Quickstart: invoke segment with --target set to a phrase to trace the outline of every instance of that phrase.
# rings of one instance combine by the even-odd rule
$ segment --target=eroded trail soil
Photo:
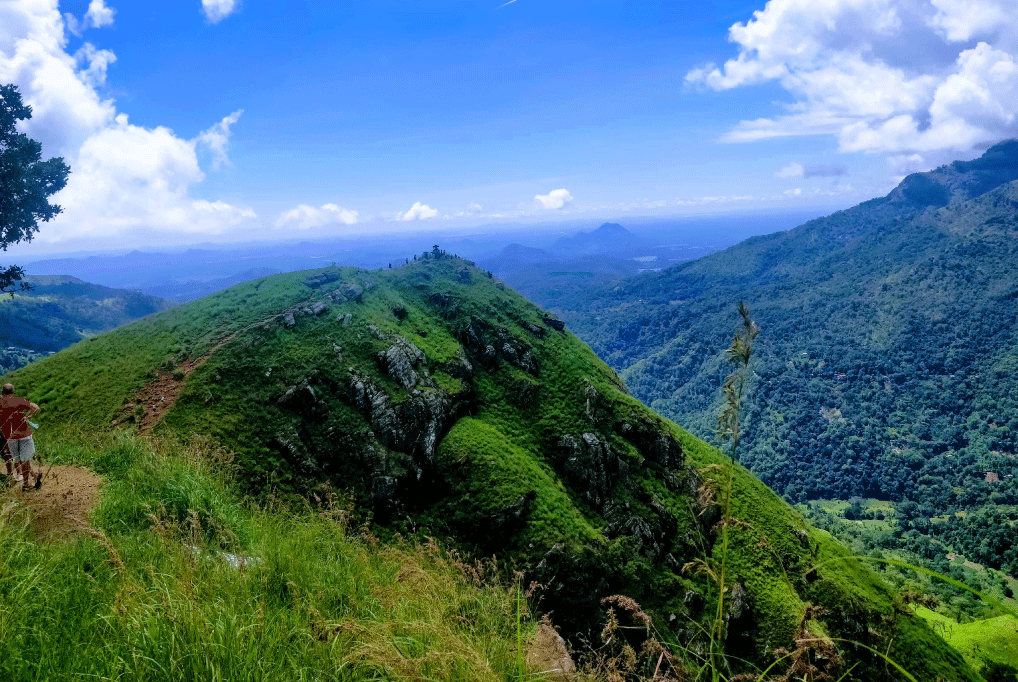
[[[116,425],[132,421],[137,424],[141,432],[149,432],[171,407],[181,392],[185,379],[207,359],[207,355],[180,363],[174,371],[182,371],[184,376],[179,380],[173,377],[175,372],[161,369],[157,370],[156,377],[142,388],[134,397],[133,401],[126,404],[119,415],[112,423]],[[145,411],[139,420],[136,412],[138,405]]]
[[[19,482],[0,492],[0,504],[8,503],[23,504],[28,509],[33,537],[39,541],[50,541],[64,539],[81,532],[83,523],[87,521],[89,514],[99,501],[99,488],[103,479],[83,467],[56,465],[39,469],[44,475],[41,489],[23,492]]]

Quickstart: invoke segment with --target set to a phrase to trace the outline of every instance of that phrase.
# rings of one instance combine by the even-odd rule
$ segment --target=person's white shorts
[[[7,441],[9,452],[15,461],[25,462],[30,461],[35,453],[35,448],[32,436],[25,437],[27,438],[9,440]]]

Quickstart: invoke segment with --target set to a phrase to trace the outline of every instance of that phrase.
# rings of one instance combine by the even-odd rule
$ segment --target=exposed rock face
[[[562,321],[551,317],[546,314],[543,318],[544,323],[555,330],[562,331],[565,329],[565,323]]]
[[[414,475],[418,481],[433,468],[435,450],[440,436],[446,429],[454,414],[452,401],[438,391],[414,389],[409,392],[406,400],[394,405],[386,392],[368,379],[351,370],[351,397],[354,404],[369,420],[373,434],[378,441],[395,450],[412,455],[415,468]]]
[[[390,348],[378,354],[378,361],[382,371],[392,378],[403,387],[409,389],[416,387],[421,380],[421,376],[414,368],[427,362],[424,352],[410,341],[404,338],[398,338]]]
[[[673,469],[681,467],[685,461],[685,455],[679,443],[668,435],[664,429],[647,421],[641,420],[632,420],[617,423],[615,427],[617,433],[635,446],[644,457],[659,464],[666,469]]]
[[[563,436],[558,444],[559,453],[563,460],[562,467],[564,476],[574,488],[580,491],[582,496],[596,509],[601,509],[607,503],[610,493],[621,475],[628,473],[628,469],[612,451],[610,444],[601,440],[593,433],[585,433],[579,438],[568,434]]]
[[[493,369],[503,360],[537,377],[540,371],[539,364],[530,347],[519,339],[513,336],[505,329],[478,318],[471,318],[469,322],[459,333],[460,340],[467,349],[474,354],[480,365],[486,369]]]
[[[338,280],[341,276],[339,271],[337,270],[328,269],[305,280],[306,285],[313,289],[317,289],[331,282]]]
[[[319,399],[311,383],[315,379],[315,374],[296,385],[291,386],[277,401],[278,405],[297,413],[307,419],[314,420],[320,420],[328,414],[328,405],[323,401]]]
[[[542,677],[553,682],[568,682],[574,679],[576,668],[564,639],[548,624],[542,623],[535,635],[534,640],[527,653],[527,661],[532,670],[542,671]]]

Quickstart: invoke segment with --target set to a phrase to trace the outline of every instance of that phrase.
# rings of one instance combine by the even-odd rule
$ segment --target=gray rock
[[[558,445],[558,452],[564,461],[562,465],[563,473],[566,479],[574,489],[597,509],[602,509],[609,499],[609,494],[620,477],[626,473],[618,458],[613,452],[609,443],[601,440],[593,433],[585,433],[578,439],[571,435],[563,436]]]
[[[540,338],[544,337],[546,333],[546,329],[538,325],[523,321],[520,325],[529,331]]]
[[[748,597],[746,591],[740,583],[737,582],[732,585],[731,593],[729,599],[728,617],[732,620],[736,620],[740,618],[748,607]]]
[[[554,329],[559,331],[563,331],[565,327],[565,323],[557,319],[551,317],[547,315],[544,315],[543,320],[545,324]]]
[[[375,338],[379,340],[386,340],[388,337],[384,334],[374,325],[367,325],[367,329],[371,335]]]
[[[338,319],[342,319],[342,325],[345,327],[349,327],[352,322],[352,313],[346,313],[345,316],[341,315]]]
[[[362,302],[362,297],[364,290],[364,288],[354,283],[349,283],[340,289],[345,299],[351,301]]]
[[[326,304],[322,302],[315,302],[310,308],[310,313],[315,316],[321,315],[327,312],[328,308]]]
[[[384,372],[405,388],[409,389],[417,386],[421,379],[421,375],[414,368],[427,362],[426,357],[422,350],[405,338],[398,338],[390,348],[378,355],[378,362]]]
[[[363,376],[352,371],[350,390],[352,402],[366,416],[377,439],[385,445],[395,450],[411,455],[418,468],[417,476],[433,467],[435,450],[439,437],[449,420],[454,417],[451,401],[436,391],[411,390],[406,399],[394,406],[385,391]]]
[[[294,327],[296,325],[296,321],[293,312],[287,312],[283,317],[283,323],[285,327],[290,328]]]

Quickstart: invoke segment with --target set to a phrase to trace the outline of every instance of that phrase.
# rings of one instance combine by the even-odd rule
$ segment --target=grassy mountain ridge
[[[192,373],[179,376],[179,397],[155,430],[167,437],[206,433],[236,453],[240,476],[249,492],[270,497],[312,495],[326,482],[352,490],[359,508],[370,511],[383,530],[436,534],[474,552],[515,562],[545,588],[543,604],[572,635],[597,636],[602,596],[628,593],[654,612],[658,625],[688,657],[703,656],[719,592],[708,574],[682,569],[687,562],[709,567],[720,560],[717,497],[727,480],[725,456],[630,398],[618,376],[554,319],[460,258],[428,258],[386,272],[335,268],[263,278],[153,316],[82,343],[16,372],[11,379],[45,409],[43,424],[102,430],[136,419],[151,406],[134,402],[139,389],[165,368],[201,359]],[[969,667],[920,620],[905,610],[882,582],[822,531],[817,531],[747,471],[736,468],[726,590],[741,596],[725,609],[726,647],[734,666],[761,669],[803,628],[836,644],[851,680],[897,679],[871,650],[887,651],[922,679],[977,680]],[[820,605],[825,612],[807,612],[807,603]]]

